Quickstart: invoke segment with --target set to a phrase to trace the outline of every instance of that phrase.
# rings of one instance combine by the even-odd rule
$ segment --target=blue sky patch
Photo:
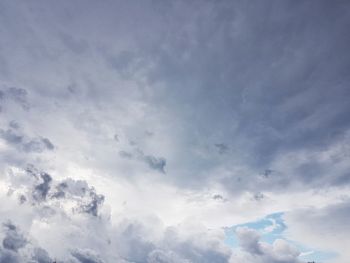
[[[242,224],[235,225],[231,227],[225,229],[225,243],[231,247],[235,248],[238,247],[238,240],[235,234],[236,229],[239,227],[247,227],[251,229],[257,230],[261,235],[261,241],[271,244],[277,239],[282,239],[287,240],[295,246],[301,251],[300,259],[307,261],[314,261],[318,263],[326,262],[331,259],[334,259],[337,255],[336,253],[329,251],[320,251],[313,248],[292,240],[287,239],[284,235],[284,231],[287,229],[287,225],[284,222],[283,218],[284,212],[279,212],[268,215],[261,219],[255,221]]]

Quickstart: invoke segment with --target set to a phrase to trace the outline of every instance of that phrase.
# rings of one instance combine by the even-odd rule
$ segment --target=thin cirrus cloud
[[[349,196],[350,120],[349,94],[350,38],[348,33],[350,4],[345,1],[266,1],[262,2],[230,1],[90,1],[67,1],[47,2],[38,0],[29,2],[9,1],[0,3],[0,175],[1,202],[0,262],[149,262],[265,262],[292,263],[310,261],[345,263],[348,256],[346,239],[349,234],[346,222]],[[265,232],[281,225],[287,226],[274,238]],[[267,219],[272,224],[263,229],[249,223]],[[284,215],[277,219],[268,215]]]

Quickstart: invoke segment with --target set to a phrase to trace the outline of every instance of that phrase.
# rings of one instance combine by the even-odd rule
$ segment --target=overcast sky
[[[204,0],[109,0],[35,1],[2,0],[0,8],[0,263],[109,263],[301,263],[312,261],[319,263],[348,263],[350,259],[350,87],[350,2],[345,0],[269,0],[263,1],[229,0],[216,1]]]

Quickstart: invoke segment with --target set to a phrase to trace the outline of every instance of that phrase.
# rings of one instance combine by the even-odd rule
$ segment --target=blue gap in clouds
[[[247,227],[258,231],[261,235],[261,241],[271,244],[277,239],[283,239],[288,240],[283,236],[284,232],[287,227],[284,222],[283,217],[283,211],[278,213],[270,214],[263,218],[256,221],[250,222],[243,224],[235,225],[231,227],[225,228],[225,244],[233,248],[237,248],[239,246],[237,238],[235,232],[238,227]],[[335,253],[327,251],[321,251],[315,250],[309,247],[294,241],[289,240],[287,241],[291,243],[298,248],[301,252],[300,259],[307,261],[314,261],[318,263],[326,263],[327,261],[336,257]]]

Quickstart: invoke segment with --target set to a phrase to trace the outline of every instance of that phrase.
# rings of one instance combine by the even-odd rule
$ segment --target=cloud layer
[[[350,182],[350,119],[349,94],[350,38],[348,31],[350,20],[350,4],[346,1],[279,1],[249,2],[241,0],[231,1],[164,1],[156,0],[134,1],[64,1],[50,2],[38,0],[26,2],[16,1],[0,2],[0,206],[1,230],[0,263],[45,262],[159,262],[224,262],[299,263],[310,250],[329,252],[337,255],[327,260],[311,253],[311,261],[346,263],[349,231],[347,224]],[[238,244],[227,244],[228,234],[224,230],[282,212],[287,229],[277,237],[271,232],[268,238],[259,229],[240,227],[230,234],[238,240]]]

